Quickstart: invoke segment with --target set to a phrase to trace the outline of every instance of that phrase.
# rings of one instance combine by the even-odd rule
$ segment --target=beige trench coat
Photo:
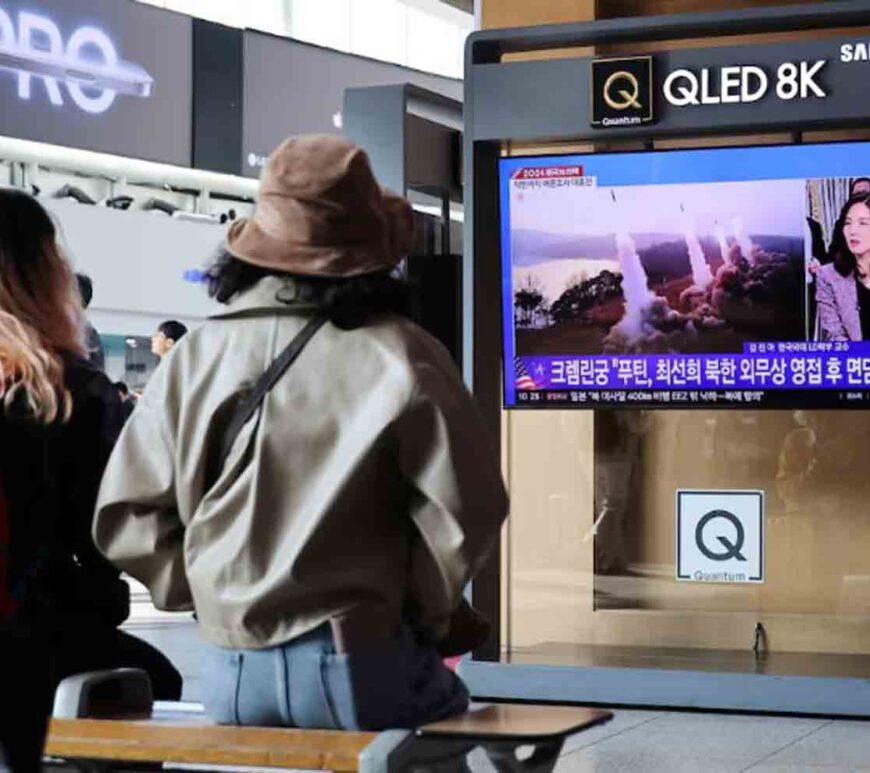
[[[362,328],[346,332],[326,323],[266,398],[258,416],[242,430],[217,481],[206,489],[206,463],[218,448],[230,404],[244,384],[255,381],[306,322],[311,310],[295,301],[293,283],[270,276],[233,301],[222,314],[186,336],[158,368],[124,430],[107,467],[100,492],[93,531],[97,546],[112,562],[148,586],[157,607],[170,610],[196,610],[202,635],[217,646],[258,649],[283,643],[338,615],[369,604],[383,605],[398,617],[407,595],[421,605],[424,621],[440,635],[464,588],[493,545],[508,507],[497,459],[478,412],[446,350],[428,334],[403,317],[384,316]]]

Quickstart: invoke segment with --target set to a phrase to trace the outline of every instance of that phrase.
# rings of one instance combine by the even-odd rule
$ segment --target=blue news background
[[[597,188],[665,184],[849,177],[860,175],[860,157],[870,158],[870,141],[845,143],[590,154],[506,158],[499,160],[501,221],[503,340],[505,395],[506,407],[518,406],[515,369],[511,364],[516,363],[512,272],[510,184],[513,173],[527,167],[581,165],[585,175],[597,178]],[[870,388],[870,349],[863,345],[839,346],[827,351],[815,349],[810,362],[814,378],[795,378],[795,364],[811,356],[800,350],[779,353],[777,359],[793,365],[776,364],[776,381],[771,374],[762,385],[750,360],[771,359],[770,354],[700,355],[580,355],[567,352],[561,357],[521,357],[524,370],[539,389],[683,389],[689,387],[701,389],[828,389]],[[737,373],[745,375],[726,385],[709,378],[709,369],[734,360]],[[655,376],[671,371],[684,372],[688,362],[697,367],[699,379],[677,384]],[[630,369],[649,376],[640,383],[628,383],[619,377]],[[574,376],[583,364],[584,373],[594,373],[591,384]],[[570,362],[571,379],[557,379]],[[794,342],[803,345],[820,346],[811,342]],[[821,368],[822,379],[816,377],[817,368]],[[789,346],[781,343],[756,346]]]

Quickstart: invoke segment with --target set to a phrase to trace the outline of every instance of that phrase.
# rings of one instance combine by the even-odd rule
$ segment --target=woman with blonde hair
[[[49,672],[49,655],[44,641],[13,621],[15,606],[9,587],[9,556],[10,526],[3,481],[0,476],[0,649],[5,656],[0,662],[0,682],[7,687],[7,693],[18,696],[14,703],[0,700],[0,766],[5,762],[13,771],[38,769],[50,703],[52,682]],[[66,411],[68,402],[53,385],[57,380],[57,374],[49,373],[51,362],[37,356],[38,344],[17,319],[5,311],[0,311],[0,389],[3,411],[16,404],[24,404],[35,422],[52,421],[60,411]],[[9,439],[4,431],[2,441],[7,444]],[[21,688],[8,690],[13,685]]]
[[[178,698],[181,679],[166,659],[147,644],[117,630],[129,613],[129,590],[117,571],[98,553],[90,536],[91,519],[102,473],[124,420],[120,399],[107,377],[87,362],[81,304],[73,272],[57,246],[55,226],[47,213],[35,199],[18,191],[0,190],[0,453],[0,544],[0,627],[20,632],[43,644],[51,656],[55,681],[77,672],[125,666],[146,668],[152,676],[156,693]]]

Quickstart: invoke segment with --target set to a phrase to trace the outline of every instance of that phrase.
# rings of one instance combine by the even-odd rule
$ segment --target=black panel
[[[373,171],[380,184],[402,195],[406,192],[406,135],[404,129],[406,102],[403,87],[386,86],[348,89],[343,93],[343,133],[346,138],[363,148],[368,154]]]
[[[241,174],[242,143],[243,65],[244,47],[242,31],[201,20],[193,21],[193,165],[197,168],[233,174]]]
[[[410,114],[406,118],[406,180],[408,188],[446,190],[454,201],[462,201],[461,185],[457,185],[456,171],[458,163],[457,150],[461,133],[453,128]]]
[[[420,324],[446,347],[459,368],[461,364],[462,333],[461,320],[461,286],[462,278],[461,255],[438,255],[430,254],[409,256],[407,260],[408,278],[411,284]]]
[[[463,320],[465,376],[471,375],[473,390],[495,448],[501,448],[501,299],[491,288],[499,288],[501,279],[499,197],[490,193],[497,190],[499,148],[493,144],[480,143],[476,150],[466,134],[466,179],[475,181],[465,189],[466,217]],[[472,584],[472,603],[485,614],[492,624],[491,638],[473,653],[476,660],[498,660],[501,628],[500,541],[496,541],[493,550]],[[473,206],[471,219],[468,211]]]
[[[265,156],[288,136],[311,133],[342,134],[340,118],[346,89],[373,86],[393,86],[409,83],[452,98],[460,98],[463,86],[460,81],[258,32],[248,31],[245,35],[245,92],[243,161],[246,175],[257,176]],[[384,185],[395,186],[388,178],[379,178]],[[358,142],[345,125],[343,133]],[[385,139],[380,146],[390,147]],[[363,145],[368,151],[374,146]]]

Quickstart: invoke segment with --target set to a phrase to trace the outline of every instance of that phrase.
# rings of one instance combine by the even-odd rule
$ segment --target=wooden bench
[[[575,707],[505,704],[477,705],[462,716],[412,730],[391,730],[379,733],[320,730],[219,726],[209,720],[198,704],[156,702],[148,717],[88,718],[89,707],[82,706],[83,717],[51,719],[45,752],[47,756],[77,762],[92,770],[109,770],[123,763],[178,763],[207,766],[212,765],[385,773],[408,771],[444,773],[467,771],[466,756],[475,748],[481,747],[499,772],[547,773],[552,770],[567,736],[610,720],[611,712]],[[531,755],[519,760],[516,751],[521,747],[532,747]]]

